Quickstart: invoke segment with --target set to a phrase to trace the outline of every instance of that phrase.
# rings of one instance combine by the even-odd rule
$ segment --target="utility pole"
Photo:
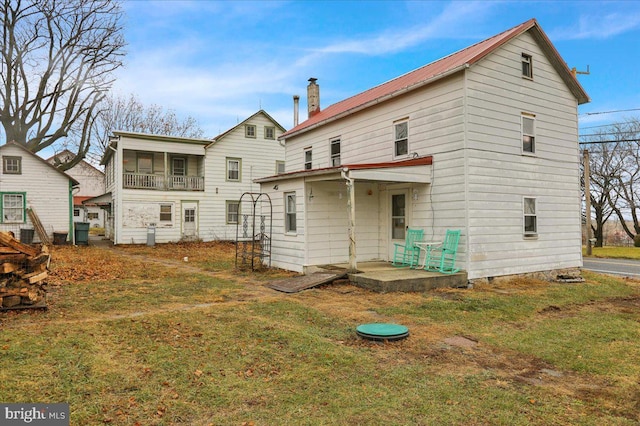
[[[587,256],[592,256],[591,233],[591,208],[590,185],[590,173],[589,154],[588,149],[584,149],[583,154],[584,174],[585,196],[585,205],[586,233],[586,252]]]

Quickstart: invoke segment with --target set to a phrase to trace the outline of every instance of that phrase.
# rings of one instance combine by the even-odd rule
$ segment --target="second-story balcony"
[[[124,173],[123,178],[123,188],[134,189],[169,190],[198,191],[204,191],[204,177],[198,176],[167,175],[169,176],[152,174],[132,173]]]

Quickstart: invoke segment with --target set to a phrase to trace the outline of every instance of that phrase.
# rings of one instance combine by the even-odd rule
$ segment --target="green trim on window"
[[[26,192],[13,192],[0,192],[0,223],[26,223]],[[12,222],[14,221],[7,222],[5,221],[4,212],[4,195],[21,195],[23,204],[22,209],[22,222]]]

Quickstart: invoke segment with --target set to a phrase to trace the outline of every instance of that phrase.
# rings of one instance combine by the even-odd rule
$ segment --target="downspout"
[[[356,247],[355,226],[355,194],[354,179],[349,176],[349,169],[346,167],[342,169],[341,174],[342,178],[345,179],[347,188],[347,199],[348,221],[349,252],[349,266],[347,272],[350,273],[357,273]]]
[[[73,203],[73,184],[71,180],[68,181],[69,187],[69,230],[68,239],[75,245],[74,235],[75,235],[74,231],[73,220],[73,212],[74,208]]]

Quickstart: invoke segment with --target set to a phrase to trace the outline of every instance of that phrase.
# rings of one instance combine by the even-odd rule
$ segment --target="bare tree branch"
[[[68,169],[83,159],[90,145],[88,124],[94,123],[98,105],[110,88],[113,81],[112,72],[122,65],[124,50],[121,21],[122,13],[118,2],[110,0],[0,0],[0,24],[2,28],[2,45],[0,49],[0,69],[2,88],[0,95],[0,119],[6,140],[21,143],[34,153],[61,143],[63,138],[72,136],[79,138],[75,144],[79,150],[71,163],[60,165],[61,170]]]

